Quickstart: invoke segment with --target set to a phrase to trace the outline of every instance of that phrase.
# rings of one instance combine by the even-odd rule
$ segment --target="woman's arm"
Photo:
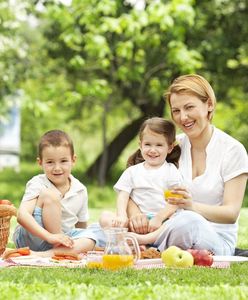
[[[224,186],[223,204],[219,206],[208,205],[192,201],[190,194],[186,191],[180,192],[184,195],[184,199],[178,199],[172,198],[167,201],[171,204],[175,204],[182,208],[194,211],[200,214],[208,220],[213,222],[220,223],[228,224],[235,223],[239,215],[243,200],[246,186],[247,178],[247,174],[242,174],[226,182]]]

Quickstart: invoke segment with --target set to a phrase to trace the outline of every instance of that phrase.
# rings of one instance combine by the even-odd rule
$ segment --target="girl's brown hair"
[[[148,128],[150,130],[158,134],[162,135],[166,138],[168,145],[172,145],[174,144],[173,150],[167,155],[166,160],[167,162],[175,164],[178,168],[178,164],[181,153],[181,149],[179,145],[175,145],[176,139],[176,129],[174,124],[170,121],[163,118],[155,117],[148,119],[144,121],[140,128],[139,133],[139,137],[140,141],[142,141],[143,135],[144,130]],[[142,156],[140,149],[139,149],[133,153],[128,159],[127,163],[127,167],[131,166],[144,161],[144,159]]]
[[[72,158],[74,155],[74,148],[73,143],[71,139],[68,134],[63,131],[59,130],[51,130],[47,132],[41,137],[38,147],[38,156],[41,160],[42,158],[42,153],[45,147],[51,146],[55,147],[62,146],[68,147],[70,150]]]

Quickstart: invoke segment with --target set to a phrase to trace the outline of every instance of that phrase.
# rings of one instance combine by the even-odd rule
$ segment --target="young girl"
[[[146,214],[149,220],[148,231],[151,232],[160,227],[162,223],[176,211],[178,206],[166,204],[164,193],[171,181],[177,181],[179,185],[181,181],[181,176],[177,168],[177,164],[180,156],[180,147],[175,144],[175,136],[176,132],[173,123],[162,118],[154,117],[145,121],[140,128],[139,137],[140,141],[139,143],[140,149],[133,155],[129,158],[128,163],[129,165],[140,160],[144,161],[126,169],[113,188],[118,192],[117,203],[117,210],[116,214],[107,211],[103,212],[100,218],[100,225],[103,227],[128,227],[127,207],[130,196],[140,209],[142,213]]]
[[[90,250],[94,248],[96,238],[93,232],[86,229],[88,217],[88,197],[86,187],[71,174],[71,171],[76,159],[72,141],[68,135],[64,132],[59,130],[51,130],[43,135],[38,146],[38,156],[37,161],[45,173],[33,177],[27,184],[26,188],[19,210],[17,219],[20,225],[16,229],[13,237],[16,247],[24,247],[28,246],[31,250],[38,251],[46,251],[46,256],[52,255],[55,248],[60,247],[60,250],[80,252]]]

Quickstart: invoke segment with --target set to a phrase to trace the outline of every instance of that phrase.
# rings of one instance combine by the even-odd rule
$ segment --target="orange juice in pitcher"
[[[105,254],[107,255],[103,255],[103,268],[112,270],[116,270],[121,268],[125,268],[133,266],[134,262],[134,256],[132,255],[128,255],[110,254]]]
[[[117,269],[132,267],[135,261],[140,258],[140,251],[138,243],[135,237],[128,233],[126,228],[117,228],[115,227],[104,230],[107,238],[107,242],[104,253],[103,258],[103,268],[110,270],[119,270]],[[128,241],[132,243],[134,254],[128,243]]]

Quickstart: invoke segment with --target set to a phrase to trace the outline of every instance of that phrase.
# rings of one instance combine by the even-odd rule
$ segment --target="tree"
[[[13,103],[12,103],[11,99],[15,99],[8,96],[17,92],[21,78],[21,75],[23,71],[23,66],[21,62],[25,59],[26,53],[26,45],[19,35],[19,30],[21,26],[22,22],[19,18],[18,20],[17,12],[21,10],[20,3],[16,1],[16,5],[11,5],[11,1],[1,1],[0,6],[0,20],[1,24],[0,29],[0,70],[1,74],[0,87],[0,121],[5,119],[7,112],[11,107]]]
[[[38,131],[32,130],[32,136],[28,137],[30,127],[25,124],[32,124],[39,118],[39,126],[41,131],[60,122],[65,126],[70,123],[77,130],[85,130],[86,127],[98,137],[98,129],[102,130],[102,150],[88,169],[87,175],[96,179],[96,176],[102,185],[112,166],[124,148],[137,133],[139,126],[144,119],[153,115],[161,116],[165,114],[165,104],[162,95],[172,79],[180,74],[197,72],[208,78],[216,91],[218,100],[225,102],[221,107],[228,113],[224,116],[238,115],[240,120],[247,120],[247,111],[243,103],[247,93],[246,77],[247,69],[247,7],[246,0],[198,0],[147,1],[144,9],[140,10],[121,0],[74,0],[71,5],[64,5],[62,0],[50,1],[35,1],[44,5],[43,10],[37,10],[35,5],[27,5],[28,11],[38,19],[38,26],[30,29],[25,28],[19,32],[27,45],[25,60],[19,60],[16,76],[21,78],[21,86],[26,93],[24,113],[24,138],[34,146],[37,140]],[[230,126],[230,120],[222,118],[224,129],[239,131],[239,138],[247,141],[246,128],[236,121]],[[115,114],[122,115],[123,124],[116,122]],[[116,123],[112,126],[107,125],[114,119]],[[31,117],[30,111],[35,111],[35,116]]]
[[[48,23],[44,32],[49,41],[48,50],[52,57],[57,57],[64,66],[74,91],[81,96],[73,101],[75,107],[85,107],[92,104],[92,98],[98,105],[102,105],[106,117],[117,106],[122,107],[124,98],[128,100],[134,108],[138,109],[139,114],[127,124],[123,128],[119,134],[103,148],[103,152],[89,168],[87,172],[88,176],[95,177],[100,173],[100,167],[106,171],[102,173],[100,180],[103,184],[106,175],[117,158],[128,143],[137,133],[138,128],[144,118],[154,115],[162,116],[164,112],[164,103],[162,96],[164,89],[172,78],[181,73],[192,72],[201,67],[201,55],[196,51],[187,47],[184,42],[186,33],[185,28],[191,28],[194,24],[194,10],[192,6],[193,1],[184,0],[178,1],[153,1],[147,2],[146,8],[140,11],[122,1],[100,1],[92,0],[90,1],[74,1],[71,7],[47,4],[47,10],[46,19]],[[104,88],[99,93],[99,85],[104,82]],[[106,103],[109,103],[107,112],[104,108]],[[75,116],[79,114],[77,109]]]

